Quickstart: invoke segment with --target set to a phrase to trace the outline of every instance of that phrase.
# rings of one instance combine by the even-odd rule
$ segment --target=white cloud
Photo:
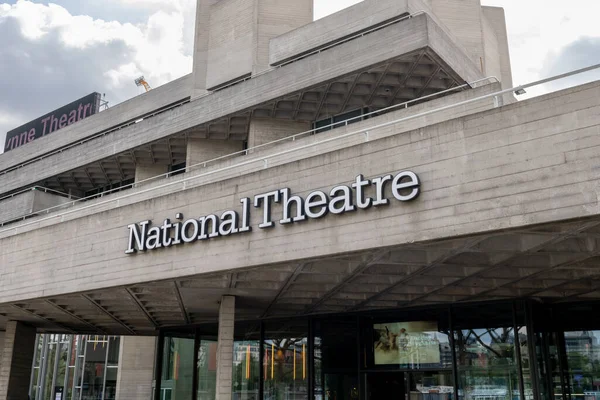
[[[134,79],[143,74],[153,87],[169,82],[191,71],[192,59],[191,52],[186,52],[184,34],[187,15],[183,15],[183,5],[190,0],[172,0],[173,6],[169,12],[159,9],[150,13],[145,23],[135,24],[106,21],[85,15],[73,15],[64,7],[54,4],[45,5],[25,0],[20,0],[14,4],[0,4],[0,89],[0,144],[6,131],[91,92],[98,91],[106,94],[112,105],[139,94],[141,90],[135,86]]]

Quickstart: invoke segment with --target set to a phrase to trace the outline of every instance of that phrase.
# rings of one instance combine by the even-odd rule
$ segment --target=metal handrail
[[[90,136],[35,158],[23,162],[15,166],[0,171],[0,175],[4,175],[23,167],[46,158],[100,137],[124,128],[160,114],[178,108],[192,101],[188,97],[186,99],[142,115],[120,125],[106,129]],[[228,88],[250,79],[253,79],[305,58],[312,55],[321,53],[323,51],[371,33],[382,29],[390,25],[398,23],[404,20],[412,18],[418,15],[425,14],[425,11],[419,11],[414,13],[391,21],[385,24],[363,32],[359,34],[333,42],[326,46],[317,50],[304,54],[251,76],[237,80],[220,87],[216,90],[208,92],[195,98],[194,101],[204,98],[224,89]]]
[[[80,200],[83,198],[76,196],[72,195],[52,189],[41,186],[34,186],[29,188],[22,190],[0,198],[0,202],[7,199],[12,198],[21,194],[27,193],[31,191],[41,191],[47,193],[51,193],[65,197],[70,198],[74,198]]]
[[[495,99],[506,94],[511,94],[525,91],[525,89],[579,74],[600,68],[600,64],[591,66],[541,80],[488,94],[437,108],[361,129],[341,135],[335,136],[271,154],[267,156],[245,161],[196,175],[186,177],[160,185],[147,188],[143,190],[127,193],[121,196],[74,209],[67,210],[56,215],[50,216],[9,228],[0,231],[0,234],[5,232],[12,231],[17,232],[19,228],[38,223],[54,218],[61,217],[76,212],[129,198],[138,195],[150,192],[178,184],[182,184],[182,190],[185,190],[187,181],[198,178],[211,175],[254,163],[261,163],[264,167],[268,166],[268,159],[288,154],[327,143],[351,137],[356,135],[365,134],[365,141],[370,141],[369,131],[383,128],[403,122],[459,107],[475,103],[482,100],[491,99]],[[48,213],[57,206],[49,209],[39,211],[33,215],[38,215],[44,212]],[[72,207],[77,203],[87,199],[81,199],[71,202]],[[62,207],[70,203],[64,203]],[[23,220],[31,215],[22,218]],[[4,226],[3,222],[0,226]]]

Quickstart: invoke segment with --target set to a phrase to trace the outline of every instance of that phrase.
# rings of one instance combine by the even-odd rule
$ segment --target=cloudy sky
[[[155,87],[191,72],[195,7],[195,0],[10,0],[0,0],[0,143],[4,143],[5,132],[21,124],[94,91],[105,93],[112,106],[142,92],[132,81],[142,74]],[[597,22],[600,6],[599,0],[572,0],[567,3],[561,0],[482,0],[483,4],[505,7],[506,12],[515,85],[529,82],[548,76],[600,62],[600,26]],[[360,0],[315,0],[315,17],[319,18],[358,2]],[[600,79],[600,74],[591,73],[583,79]]]

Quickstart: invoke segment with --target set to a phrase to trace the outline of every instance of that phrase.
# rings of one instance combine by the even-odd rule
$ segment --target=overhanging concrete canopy
[[[45,331],[111,334],[156,334],[158,328],[192,324],[213,323],[218,320],[219,301],[224,294],[237,296],[236,318],[241,320],[275,317],[295,317],[305,315],[364,311],[450,303],[522,298],[533,298],[549,302],[572,302],[600,298],[600,218],[580,220],[443,240],[376,249],[368,252],[350,253],[327,258],[299,260],[295,262],[150,283],[2,305],[0,309],[0,327],[9,319],[25,320]]]
[[[52,188],[64,190],[91,180],[80,167],[84,165],[101,171],[97,163],[106,163],[118,178],[132,170],[125,164],[136,157],[135,152],[148,153],[147,147],[177,135],[197,135],[225,139],[243,139],[248,132],[244,122],[255,115],[307,121],[353,108],[366,107],[381,108],[460,84],[482,78],[481,72],[435,21],[425,14],[421,14],[264,74],[111,133],[105,136],[101,136],[5,174],[6,192],[45,181]],[[66,183],[60,188],[56,176]],[[72,134],[73,140],[84,135]],[[235,118],[240,119],[240,123],[230,123]],[[72,178],[73,173],[81,179]]]

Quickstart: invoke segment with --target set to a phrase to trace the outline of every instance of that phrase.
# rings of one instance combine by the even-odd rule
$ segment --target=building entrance
[[[375,372],[366,374],[366,400],[405,400],[407,392],[406,387],[406,374],[403,372]]]

